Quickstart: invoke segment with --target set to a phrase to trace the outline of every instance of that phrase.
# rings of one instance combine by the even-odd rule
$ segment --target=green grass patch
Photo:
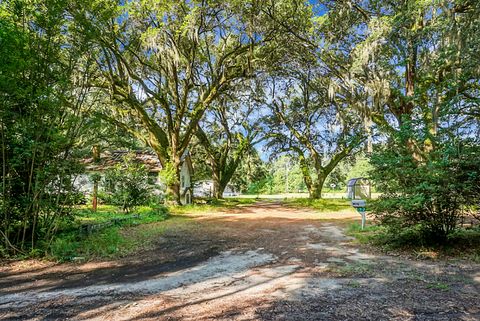
[[[227,198],[218,200],[214,199],[199,199],[195,204],[180,206],[170,206],[169,209],[172,214],[180,215],[187,214],[197,214],[217,212],[223,211],[227,210],[232,209],[246,205],[253,204],[257,202],[257,200],[253,198]]]
[[[74,225],[91,224],[104,223],[116,218],[123,218],[138,214],[141,218],[133,220],[137,224],[142,224],[157,221],[159,217],[164,217],[168,216],[168,209],[164,206],[160,205],[150,206],[138,206],[132,213],[124,213],[119,207],[111,205],[99,205],[96,212],[85,206],[78,208],[74,213]]]
[[[57,237],[52,244],[50,251],[50,258],[61,262],[68,261],[87,261],[99,258],[110,258],[119,257],[133,252],[133,248],[134,244],[130,243],[120,235],[120,229],[116,227],[111,227],[90,235],[83,239],[80,239],[74,235],[69,235]]]
[[[167,230],[180,228],[183,226],[189,225],[193,222],[191,218],[183,216],[170,216],[168,220],[162,222],[158,222],[125,228],[120,230],[121,235],[127,243],[127,254],[132,253],[131,249],[137,251],[141,249],[148,249],[152,247],[161,235],[163,235]]]
[[[380,236],[385,232],[385,228],[378,225],[372,225],[367,223],[363,231],[360,223],[356,222],[349,225],[347,229],[347,235],[355,237],[357,241],[364,244],[367,243],[371,243],[377,241]]]
[[[74,213],[75,217],[74,223],[67,229],[63,232],[59,233],[52,242],[47,250],[50,258],[60,261],[83,260],[89,260],[99,258],[111,258],[126,255],[137,250],[147,243],[147,238],[152,236],[154,232],[159,232],[163,229],[158,227],[153,228],[150,234],[141,232],[139,237],[134,237],[135,233],[131,234],[125,234],[124,230],[142,225],[150,225],[150,223],[156,223],[165,221],[168,217],[168,209],[162,206],[139,206],[134,213],[125,214],[113,206],[109,206],[101,205],[96,213],[86,208],[80,208]],[[124,220],[117,224],[103,229],[97,230],[87,236],[81,233],[80,226],[86,224],[96,224],[108,222],[113,219],[125,217],[126,215],[130,219]],[[130,217],[137,213],[138,217]]]
[[[321,212],[334,212],[348,210],[353,210],[349,200],[345,199],[319,199],[299,198],[294,199],[284,199],[283,202],[286,205],[297,207],[304,207],[314,209]]]
[[[95,213],[89,206],[82,206],[78,208],[74,211],[74,221],[77,225],[82,224],[90,223],[92,224],[97,223],[101,223],[106,222],[117,216],[124,215],[117,206],[111,205],[99,205]]]
[[[100,205],[95,212],[85,205],[76,209],[74,213],[74,221],[67,226],[53,241],[47,250],[50,258],[60,261],[70,261],[75,260],[86,261],[94,259],[121,257],[143,249],[149,248],[158,237],[168,228],[179,224],[186,224],[190,219],[181,215],[183,214],[216,212],[254,203],[256,199],[240,199],[229,198],[221,200],[205,200],[203,204],[197,204],[185,206],[174,206],[167,208],[163,206],[138,206],[133,213],[123,213],[118,207],[110,205]],[[127,217],[126,221],[122,219],[119,224],[95,231],[89,235],[81,235],[80,226],[87,224],[100,224]],[[131,216],[139,214],[138,218]],[[169,216],[170,212],[175,215]]]
[[[427,285],[427,288],[440,290],[443,291],[448,291],[450,290],[450,286],[447,284],[439,282],[434,282],[436,283],[431,283]]]
[[[340,274],[341,276],[345,277],[357,275],[369,275],[373,273],[374,267],[371,263],[367,262],[354,262],[337,268],[336,272]]]
[[[59,261],[84,260],[90,260],[96,258],[109,258],[120,255],[122,251],[128,251],[129,245],[127,241],[120,236],[119,227],[111,227],[100,231],[96,232],[83,238],[74,233],[69,233],[65,235],[59,235],[52,243],[50,250],[50,254],[52,258]]]

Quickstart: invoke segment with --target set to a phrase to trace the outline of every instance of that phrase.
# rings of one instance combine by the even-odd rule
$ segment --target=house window
[[[181,177],[181,185],[183,189],[185,186],[185,178],[183,174]]]

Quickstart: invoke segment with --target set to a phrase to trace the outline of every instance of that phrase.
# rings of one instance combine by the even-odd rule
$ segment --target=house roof
[[[144,151],[136,151],[119,150],[111,151],[102,152],[98,161],[96,163],[93,158],[94,157],[87,158],[82,161],[88,171],[103,171],[112,168],[116,165],[122,163],[124,159],[127,155],[132,155],[133,160],[144,165],[146,169],[150,172],[157,173],[162,170],[162,166],[156,154],[152,152]]]

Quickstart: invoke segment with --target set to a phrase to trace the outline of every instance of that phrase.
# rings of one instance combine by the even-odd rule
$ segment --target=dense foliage
[[[75,40],[69,30],[71,25],[65,14],[67,1],[47,1],[39,3],[27,1],[0,2],[0,157],[1,169],[0,210],[1,214],[0,229],[0,251],[4,250],[13,253],[24,252],[36,246],[37,241],[48,242],[56,232],[59,222],[68,217],[74,176],[79,170],[75,160],[76,156],[75,143],[77,138],[81,133],[84,120],[81,116],[87,96],[85,81],[90,72],[88,65],[89,56],[81,48],[74,45]]]
[[[384,223],[391,227],[392,234],[399,234],[404,229],[414,229],[421,237],[443,240],[457,227],[459,216],[479,199],[473,192],[478,188],[478,142],[479,124],[478,119],[479,85],[478,52],[480,48],[477,36],[480,6],[477,1],[462,0],[456,1],[441,0],[437,1],[371,1],[355,2],[346,1],[322,1],[329,13],[318,18],[319,29],[325,45],[324,56],[336,72],[330,87],[331,95],[341,95],[345,89],[364,95],[365,100],[353,100],[350,107],[363,113],[374,134],[380,135],[376,153],[372,159],[374,169],[371,174],[381,191],[385,192],[374,210]]]
[[[217,199],[229,183],[244,192],[261,193],[308,191],[311,198],[320,198],[325,184],[340,186],[351,176],[362,174],[374,146],[372,177],[383,194],[376,207],[376,215],[394,231],[414,228],[430,239],[444,240],[458,225],[458,218],[478,203],[480,114],[480,2],[473,0],[371,0],[359,1],[321,0],[314,3],[300,0],[255,1],[145,0],[124,1],[96,0],[29,0],[21,1],[0,1],[0,254],[25,253],[42,243],[46,249],[62,223],[68,222],[75,194],[73,183],[86,152],[106,150],[117,145],[146,148],[154,151],[163,167],[163,178],[173,203],[180,200],[180,168],[182,156],[191,148],[199,179],[212,178]],[[147,199],[147,173],[131,164],[126,170],[118,168],[106,176],[111,182],[110,200],[128,211]],[[267,165],[255,148],[260,141],[271,157]],[[366,151],[361,162],[354,155]]]
[[[84,36],[84,40],[94,52],[99,71],[96,84],[111,96],[112,106],[106,110],[106,117],[127,129],[140,140],[154,150],[163,166],[171,166],[175,172],[174,180],[167,186],[174,202],[180,203],[180,170],[181,160],[208,109],[224,95],[235,83],[252,77],[262,64],[288,36],[279,26],[277,21],[282,22],[286,19],[297,20],[296,15],[290,15],[290,11],[299,8],[308,13],[308,7],[300,1],[250,2],[246,5],[243,1],[179,1],[175,0],[161,1],[135,1],[116,4],[107,0],[81,1],[74,8],[74,16],[79,30]],[[302,13],[298,10],[292,13]]]
[[[373,170],[370,175],[377,183],[377,187],[384,193],[376,204],[375,211],[379,219],[391,229],[392,234],[397,234],[404,228],[414,228],[426,241],[445,241],[449,235],[458,227],[461,217],[476,207],[480,201],[480,163],[478,159],[480,147],[471,140],[457,140],[441,142],[433,152],[429,153],[428,158],[422,161],[417,161],[409,150],[406,143],[412,133],[405,128],[399,136],[392,138],[389,144],[378,150],[372,157]]]
[[[101,199],[107,204],[112,204],[121,207],[124,212],[128,213],[135,209],[138,205],[146,205],[153,195],[152,186],[150,187],[148,173],[143,164],[136,163],[131,156],[128,155],[124,157],[122,162],[107,170],[103,179]]]

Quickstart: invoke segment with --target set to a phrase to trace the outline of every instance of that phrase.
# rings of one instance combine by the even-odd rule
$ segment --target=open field
[[[220,211],[184,213],[166,221],[129,227],[122,230],[125,235],[145,232],[154,242],[148,247],[120,258],[87,262],[57,264],[32,260],[8,263],[0,268],[0,319],[5,320],[288,320],[480,320],[480,265],[461,261],[422,261],[405,257],[385,255],[359,244],[345,234],[346,226],[359,219],[358,214],[346,208],[339,211],[318,211],[273,201],[261,201],[253,204],[240,204]]]

